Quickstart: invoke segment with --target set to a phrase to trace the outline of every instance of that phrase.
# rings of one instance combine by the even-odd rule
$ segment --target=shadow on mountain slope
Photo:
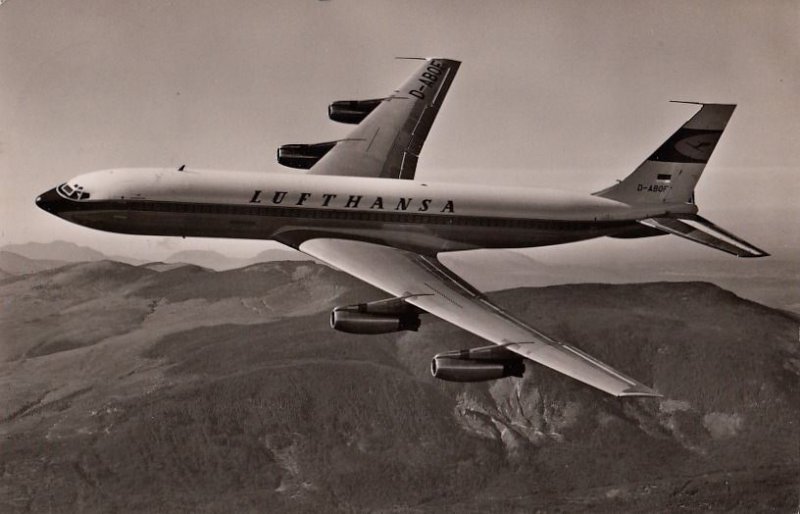
[[[535,364],[528,364],[525,378],[475,384],[442,383],[429,376],[428,363],[435,352],[486,344],[478,338],[427,315],[419,332],[380,336],[353,336],[329,330],[326,311],[335,305],[382,298],[379,292],[329,268],[307,263],[279,263],[217,273],[194,267],[156,270],[95,263],[44,272],[0,283],[0,296],[8,307],[2,319],[4,361],[0,366],[3,420],[0,426],[4,483],[0,509],[11,512],[94,512],[347,511],[358,510],[495,512],[518,511],[788,510],[797,505],[800,354],[795,319],[706,283],[588,284],[505,291],[491,295],[497,302],[545,332],[572,343],[661,391],[663,399],[616,399]],[[37,354],[35,349],[58,344],[57,330],[81,333],[62,309],[80,314],[86,345]],[[5,338],[10,326],[17,340]]]

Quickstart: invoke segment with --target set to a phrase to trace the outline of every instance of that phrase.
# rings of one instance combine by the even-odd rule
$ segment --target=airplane
[[[741,257],[762,257],[768,254],[698,215],[694,194],[695,187],[734,110],[731,104],[696,103],[701,108],[626,178],[599,192],[584,194],[520,187],[451,184],[414,180],[419,154],[461,64],[450,58],[424,58],[416,72],[388,96],[373,99],[336,101],[327,108],[331,120],[355,126],[344,139],[322,143],[282,145],[277,151],[277,163],[299,171],[265,173],[174,168],[117,168],[82,174],[38,196],[35,204],[49,213],[82,226],[117,233],[164,236],[239,238],[279,241],[391,294],[389,299],[337,307],[329,314],[332,328],[353,334],[375,334],[419,330],[421,314],[429,313],[493,343],[487,346],[439,353],[432,358],[431,371],[435,378],[458,382],[482,381],[523,376],[526,361],[533,361],[614,396],[660,397],[660,393],[569,344],[547,335],[491,302],[485,295],[442,264],[438,257],[446,252],[484,248],[513,248],[555,245],[601,237],[640,238],[672,234]]]

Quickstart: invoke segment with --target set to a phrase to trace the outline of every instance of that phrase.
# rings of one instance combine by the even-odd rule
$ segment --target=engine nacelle
[[[462,382],[474,382],[492,380],[513,376],[522,377],[525,370],[524,358],[500,346],[492,346],[465,350],[459,350],[437,354],[431,361],[431,373],[435,378],[447,381]]]
[[[331,328],[348,333],[363,334],[381,334],[408,330],[417,331],[421,323],[419,318],[420,310],[412,305],[408,304],[399,298],[333,308],[330,318]]]
[[[409,316],[400,316],[373,314],[338,310],[334,310],[331,314],[331,327],[337,330],[344,332],[358,334],[381,334],[409,330],[416,331],[420,325],[420,321],[417,315]]]
[[[349,124],[358,124],[372,112],[384,99],[372,99],[370,100],[354,100],[336,101],[329,105],[328,110],[328,114],[330,119],[337,122]]]
[[[335,140],[334,142],[328,142],[312,144],[286,144],[278,148],[277,153],[277,159],[279,164],[289,167],[300,169],[309,169],[337,144]]]

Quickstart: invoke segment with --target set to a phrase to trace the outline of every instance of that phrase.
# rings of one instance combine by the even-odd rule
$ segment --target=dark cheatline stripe
[[[634,222],[623,220],[592,221],[586,220],[556,220],[455,215],[387,210],[359,210],[353,209],[292,207],[245,204],[202,203],[171,201],[139,200],[119,200],[73,201],[58,197],[63,201],[58,209],[58,213],[102,211],[178,213],[205,215],[261,216],[280,218],[294,218],[304,220],[327,220],[435,225],[510,228],[528,228],[534,230],[545,230],[562,231],[566,230],[581,231],[596,229],[624,228]]]
[[[647,160],[652,161],[683,163],[707,163],[722,133],[722,130],[710,130],[681,128],[657,149]]]

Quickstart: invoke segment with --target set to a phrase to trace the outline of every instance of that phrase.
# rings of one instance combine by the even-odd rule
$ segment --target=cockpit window
[[[77,184],[74,184],[74,187],[66,183],[59,186],[56,190],[63,196],[75,200],[85,200],[90,198],[90,194],[84,191],[83,187]]]

